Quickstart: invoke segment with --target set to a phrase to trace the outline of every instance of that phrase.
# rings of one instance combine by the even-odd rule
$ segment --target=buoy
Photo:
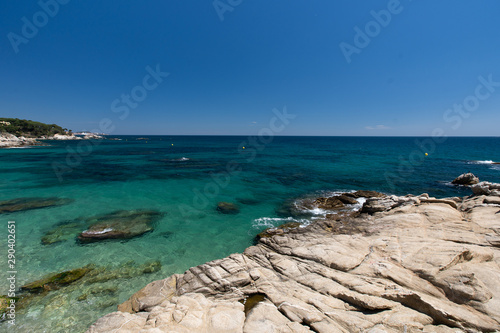
[[[425,156],[428,156],[428,153],[425,153]]]
[[[242,149],[245,149],[245,147],[242,147]]]
[[[173,146],[174,146],[174,144],[170,144]]]

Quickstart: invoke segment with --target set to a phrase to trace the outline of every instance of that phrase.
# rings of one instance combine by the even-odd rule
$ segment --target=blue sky
[[[499,1],[429,0],[376,1],[286,0],[218,0],[216,9],[213,1],[160,0],[140,1],[84,1],[70,0],[14,1],[0,0],[0,116],[29,119],[58,124],[74,130],[98,130],[101,119],[109,119],[114,127],[112,134],[215,134],[242,135],[255,134],[270,123],[273,108],[287,107],[288,112],[297,115],[280,135],[431,135],[434,129],[440,128],[448,135],[499,135],[500,111],[500,53],[499,22],[500,5]],[[152,90],[145,90],[143,80],[148,73],[148,68],[170,73],[156,82],[151,78],[145,81]],[[340,46],[348,44],[357,49],[348,62]],[[471,111],[454,112],[453,105],[468,102]],[[121,98],[133,92],[138,100],[127,105]],[[367,35],[356,42],[355,26]],[[481,87],[480,77],[491,82],[489,87]],[[37,34],[29,30],[29,24],[36,24]],[[44,14],[42,2],[52,15]],[[482,99],[474,97],[478,88]]]

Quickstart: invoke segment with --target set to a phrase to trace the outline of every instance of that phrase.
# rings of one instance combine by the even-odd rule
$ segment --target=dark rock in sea
[[[335,197],[343,203],[346,204],[357,204],[358,202],[357,200],[352,197],[343,194],[337,197]]]
[[[223,214],[238,214],[240,210],[238,206],[236,204],[227,202],[219,202],[217,205],[217,211]]]
[[[366,190],[359,190],[353,193],[344,193],[344,195],[349,196],[356,198],[360,198],[362,197],[367,198],[378,197],[382,197],[386,195],[384,194],[379,192]]]
[[[73,221],[66,221],[58,224],[52,229],[45,233],[45,234],[41,239],[42,245],[48,245],[72,239],[81,232],[84,222],[80,220],[75,220]]]
[[[291,222],[280,225],[276,228],[268,228],[261,232],[254,238],[257,243],[260,239],[265,238],[271,237],[275,235],[281,235],[289,232],[296,229],[300,228],[303,224],[302,224],[298,222]]]
[[[21,291],[27,291],[31,293],[40,293],[46,291],[56,290],[71,284],[80,279],[88,273],[94,269],[94,267],[89,265],[81,268],[75,269],[54,274],[52,274],[44,278],[30,283],[25,285],[20,288]]]
[[[75,200],[63,198],[50,197],[48,198],[20,198],[9,200],[4,201],[0,201],[0,213],[10,213],[35,209],[58,206],[71,203]]]
[[[154,222],[158,220],[162,215],[160,212],[148,210],[122,210],[88,219],[87,221],[90,226],[88,229],[80,233],[77,238],[82,243],[86,243],[104,240],[115,239],[128,239],[142,235],[153,230],[154,228]]]
[[[479,179],[474,174],[470,173],[466,173],[459,176],[451,182],[453,183],[451,184],[460,185],[470,185],[477,184],[479,183]]]
[[[340,197],[332,196],[334,197],[330,197],[324,198],[326,197],[321,197],[317,199],[313,202],[313,205],[318,208],[328,210],[340,209],[345,207],[345,204],[338,198]]]

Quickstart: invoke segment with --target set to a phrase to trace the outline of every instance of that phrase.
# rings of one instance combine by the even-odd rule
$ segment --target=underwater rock
[[[100,267],[96,269],[90,273],[85,277],[85,282],[90,284],[107,282],[107,281],[133,277],[138,276],[145,274],[150,274],[161,270],[161,263],[158,261],[147,262],[146,264],[138,265],[132,261],[117,268],[108,268]]]
[[[452,182],[452,184],[459,185],[473,185],[479,183],[479,178],[474,175],[475,174],[469,173],[465,173],[455,178]]]
[[[162,216],[162,213],[150,210],[122,210],[88,219],[87,222],[91,225],[88,229],[80,233],[77,238],[82,243],[86,243],[111,239],[128,239],[142,235],[154,229],[154,222]]]
[[[71,203],[75,200],[64,198],[48,197],[50,198],[18,198],[4,201],[0,201],[0,213],[10,213],[35,209],[58,206]]]
[[[238,214],[240,210],[238,206],[236,204],[227,202],[219,202],[217,205],[217,211],[223,214]]]
[[[8,307],[10,306],[11,300],[15,300],[16,310],[18,306],[17,304],[18,298],[16,297],[9,297],[6,295],[0,295],[0,322],[6,319],[5,316],[5,314],[9,311]]]
[[[64,221],[66,222],[60,223],[50,230],[43,235],[40,242],[44,245],[48,245],[68,240],[74,238],[81,231],[82,227],[82,221]]]
[[[29,283],[25,285],[20,288],[21,291],[27,291],[33,293],[38,293],[46,291],[56,290],[73,283],[81,278],[94,269],[94,267],[90,265],[84,267],[62,272],[50,275],[42,279]]]

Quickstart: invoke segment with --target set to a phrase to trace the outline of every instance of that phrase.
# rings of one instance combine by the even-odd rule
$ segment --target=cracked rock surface
[[[286,233],[264,238],[241,254],[235,254],[194,267],[185,272],[149,284],[118,307],[118,311],[100,318],[87,332],[283,332],[495,332],[500,331],[500,199],[496,191],[489,190],[490,195],[480,195],[464,198],[434,199],[427,195],[398,197],[390,196],[369,198],[359,214],[316,222],[304,228],[290,229]]]

